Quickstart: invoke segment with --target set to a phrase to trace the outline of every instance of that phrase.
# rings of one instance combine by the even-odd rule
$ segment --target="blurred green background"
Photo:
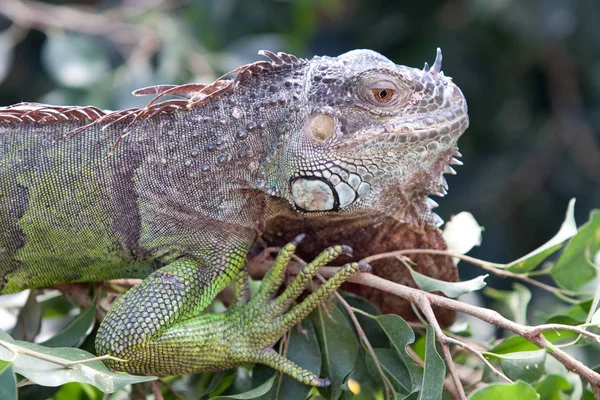
[[[596,0],[427,0],[416,1],[352,0],[306,0],[272,1],[241,0],[195,1],[142,0],[34,1],[0,0],[0,106],[23,101],[37,101],[58,104],[93,104],[109,110],[144,105],[148,98],[135,98],[129,94],[135,88],[161,83],[207,82],[242,64],[258,60],[258,49],[291,52],[298,56],[335,55],[357,48],[370,48],[383,54],[398,64],[421,67],[425,61],[432,62],[438,45],[444,52],[443,70],[461,87],[470,105],[471,127],[459,142],[465,166],[457,168],[459,175],[448,178],[451,193],[440,201],[439,214],[445,219],[463,210],[470,211],[485,228],[483,245],[471,254],[491,261],[508,262],[539,246],[557,232],[569,199],[577,197],[576,215],[579,224],[584,222],[590,209],[600,206],[600,1]]]

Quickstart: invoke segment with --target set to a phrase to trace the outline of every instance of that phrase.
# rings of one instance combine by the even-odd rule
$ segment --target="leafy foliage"
[[[395,398],[439,399],[442,395],[443,385],[449,367],[441,355],[433,328],[428,323],[422,328],[413,328],[397,315],[379,315],[375,307],[363,299],[348,297],[362,329],[358,330],[339,302],[329,302],[313,312],[301,325],[292,329],[280,348],[290,359],[305,368],[331,378],[331,387],[317,389],[308,387],[263,366],[255,366],[250,372],[244,368],[224,373],[203,373],[192,379],[170,378],[169,383],[193,397],[216,397],[222,399],[298,399],[313,398],[344,399],[354,397],[358,399],[380,399],[390,395]],[[86,346],[86,337],[93,333],[95,305],[83,309],[52,337],[41,345],[15,340],[3,332],[0,336],[0,378],[3,398],[16,398],[17,387],[28,381],[50,386],[65,385],[53,395],[55,399],[70,398],[97,398],[98,391],[122,393],[126,385],[150,381],[154,377],[138,377],[108,371],[101,361],[78,362],[93,358],[92,354],[79,349],[58,346]],[[452,368],[482,370],[484,386],[470,393],[470,399],[510,398],[514,392],[525,398],[561,398],[562,394],[583,393],[580,379],[552,358],[552,354],[532,343],[524,336],[515,335],[504,338],[496,338],[494,347],[490,345],[494,337],[488,337],[488,345],[480,354],[502,371],[514,383],[498,382],[484,365],[472,367],[477,362],[472,353],[455,353]],[[590,354],[599,350],[596,342],[568,328],[572,326],[596,326],[597,303],[594,292],[569,293],[574,304],[548,316],[542,322],[556,325],[541,333],[548,343],[563,346],[585,346]],[[551,246],[563,245],[564,249],[558,258],[544,260],[555,265],[577,262],[593,265],[588,255],[597,249],[600,238],[597,225],[598,212],[593,211],[590,218],[565,245],[562,241]],[[515,282],[512,292],[486,287],[484,293],[499,304],[507,317],[523,325],[530,321],[528,310],[533,295],[525,285]],[[26,337],[37,334],[43,311],[48,309],[48,300],[38,303],[39,294],[31,292],[21,310],[13,333]],[[531,258],[538,259],[537,264],[527,268],[534,278],[544,274],[554,277],[555,267],[536,269],[541,265],[540,251],[535,251],[519,261],[520,265],[531,265]],[[428,291],[443,291],[446,283],[416,276],[415,282]],[[461,329],[456,343],[470,343],[473,329]],[[462,293],[472,292],[482,288],[476,279],[462,287]],[[50,303],[64,308],[64,304],[51,298]],[[568,297],[556,287],[559,300]],[[496,267],[502,271],[510,270],[510,264]],[[570,208],[565,224],[569,225],[572,212]],[[168,398],[171,394],[167,389],[163,389]],[[47,315],[61,314],[45,311]],[[373,344],[372,352],[366,342]]]
[[[562,255],[551,270],[552,276],[558,285],[569,290],[578,290],[596,277],[596,272],[593,257],[597,254],[600,249],[600,240],[597,238],[600,231],[600,211],[594,210],[591,214],[588,222],[580,228],[576,237],[571,240],[564,250]]]

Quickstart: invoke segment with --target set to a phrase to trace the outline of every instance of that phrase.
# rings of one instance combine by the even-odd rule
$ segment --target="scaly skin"
[[[369,267],[350,263],[293,309],[286,311],[318,269],[349,249],[343,246],[330,247],[303,269],[294,282],[276,300],[271,298],[283,280],[286,265],[297,243],[288,243],[263,281],[259,295],[249,300],[244,263],[247,251],[270,221],[291,218],[327,219],[335,223],[350,219],[388,216],[402,222],[432,226],[438,222],[427,195],[446,191],[442,174],[450,172],[457,141],[468,125],[466,102],[459,89],[441,73],[441,52],[432,67],[421,70],[396,65],[374,51],[358,50],[333,58],[298,59],[292,55],[263,52],[271,60],[238,68],[235,79],[217,81],[209,85],[155,86],[135,93],[158,95],[145,109],[107,113],[92,107],[56,107],[26,103],[0,110],[0,292],[5,293],[69,282],[85,282],[128,277],[146,277],[117,301],[102,323],[97,336],[97,352],[125,359],[125,363],[110,362],[111,367],[134,373],[147,373],[163,376],[221,369],[254,362],[266,364],[305,383],[320,386],[329,382],[295,365],[270,349],[277,340],[357,271]],[[227,312],[216,315],[201,313],[232,280],[236,287],[236,300]],[[166,94],[176,95],[178,99],[158,102]]]

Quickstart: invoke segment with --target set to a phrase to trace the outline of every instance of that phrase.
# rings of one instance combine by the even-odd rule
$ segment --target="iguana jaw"
[[[344,145],[344,150],[351,150],[362,144],[372,145],[377,142],[378,147],[382,145],[393,149],[404,143],[430,143],[434,141],[446,144],[455,143],[468,127],[469,122],[466,110],[455,113],[448,111],[439,113],[434,117],[429,115],[418,119],[413,118],[395,123],[388,123],[383,126],[377,126],[374,128],[370,128],[356,134],[353,141]]]
[[[386,171],[379,180],[371,182],[371,192],[368,198],[363,199],[363,203],[370,208],[392,217],[396,220],[414,225],[440,226],[443,220],[431,210],[439,205],[427,196],[433,195],[441,197],[447,195],[448,187],[444,174],[457,174],[451,165],[462,165],[457,145],[457,141],[469,125],[466,103],[459,90],[458,107],[452,111],[446,110],[420,117],[379,126],[359,132],[353,138],[353,142],[344,146],[343,154],[368,154],[371,159],[381,160]]]

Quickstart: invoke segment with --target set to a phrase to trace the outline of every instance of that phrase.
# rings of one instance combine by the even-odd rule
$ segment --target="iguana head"
[[[431,69],[427,64],[421,69],[397,65],[376,52],[365,50],[355,50],[334,58],[318,57],[309,61],[304,92],[308,112],[296,132],[288,133],[282,163],[285,171],[290,171],[288,199],[299,212],[309,215],[332,212],[353,213],[368,210],[375,210],[392,216],[400,221],[439,224],[439,218],[429,210],[437,204],[426,196],[433,194],[445,196],[447,187],[443,173],[455,173],[449,164],[460,162],[453,157],[459,156],[456,145],[458,139],[468,126],[467,105],[461,90],[441,70],[442,55],[440,49]]]

